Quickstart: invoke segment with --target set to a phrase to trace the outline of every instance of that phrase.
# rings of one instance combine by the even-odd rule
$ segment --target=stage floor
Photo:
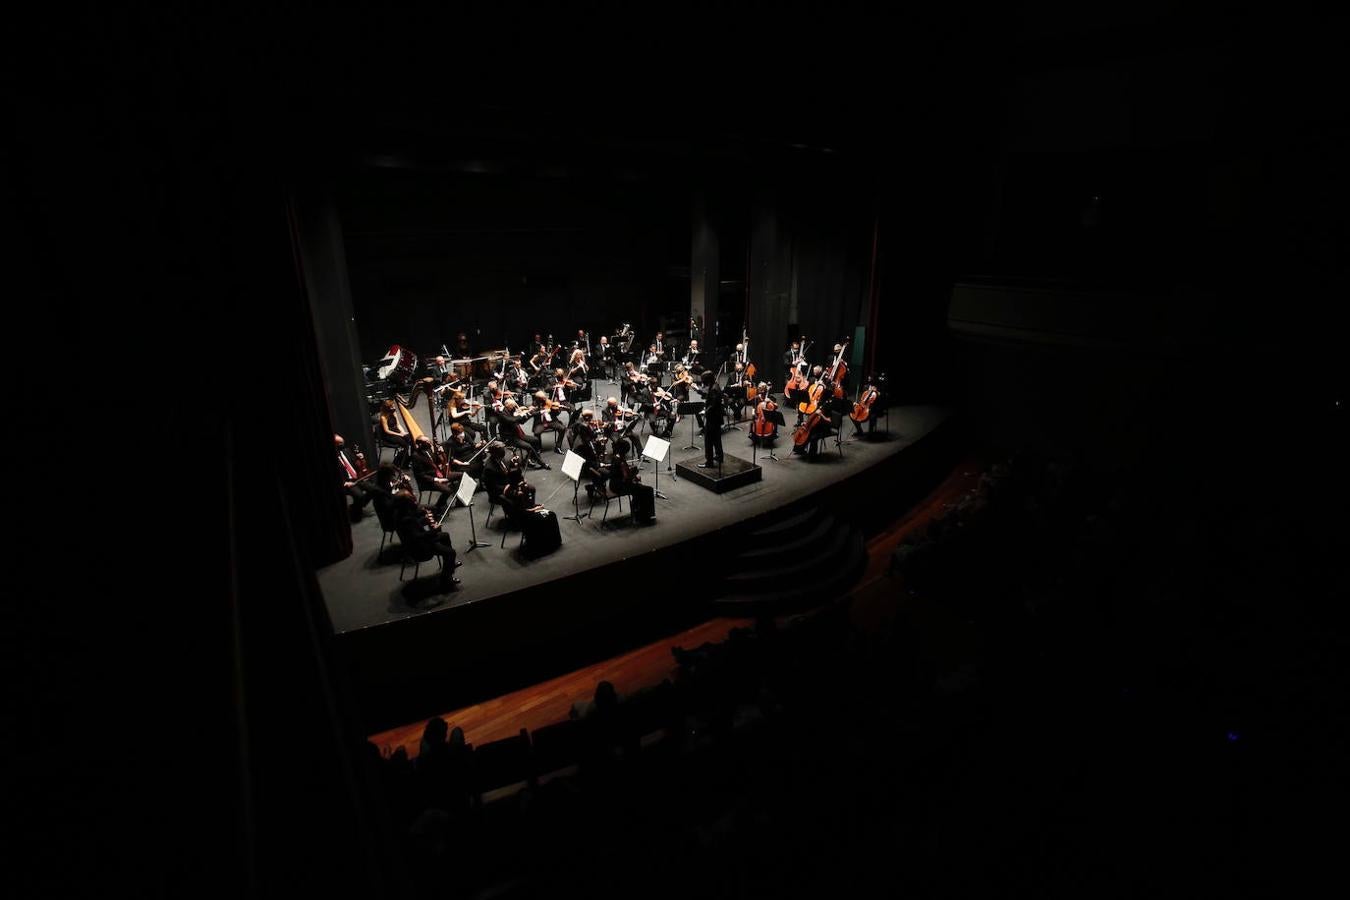
[[[844,440],[842,459],[829,440],[816,461],[791,455],[791,434],[780,436],[777,462],[758,455],[764,478],[758,482],[720,495],[676,477],[662,462],[658,487],[669,499],[656,500],[656,523],[647,527],[633,524],[626,500],[622,516],[612,503],[607,523],[602,524],[603,504],[596,505],[594,516],[579,522],[561,518],[572,513],[573,482],[560,472],[562,456],[546,450],[544,457],[552,469],[527,472],[528,481],[536,485],[538,501],[559,515],[563,544],[556,552],[533,561],[517,551],[520,535],[513,529],[501,550],[503,516],[494,513],[490,529],[483,526],[489,507],[484,493],[478,493],[472,510],[479,540],[491,545],[465,553],[470,541],[469,509],[455,505],[444,522],[464,565],[456,571],[463,581],[458,591],[438,596],[445,602],[428,610],[411,606],[403,595],[398,562],[380,564],[376,558],[383,534],[372,510],[353,528],[353,555],[318,571],[318,578],[334,629],[339,634],[418,616],[433,615],[624,559],[675,546],[689,539],[794,502],[899,453],[943,423],[952,412],[937,406],[900,406],[880,421],[875,440]],[[725,453],[751,460],[752,449],[744,432],[728,432],[723,439]],[[656,571],[675,575],[690,568],[674,549],[655,562]],[[689,444],[688,426],[681,425],[673,442],[674,463],[701,456],[701,451],[675,449]],[[435,581],[436,563],[423,564],[420,581]],[[643,483],[657,486],[652,462],[643,469]],[[583,490],[579,501],[583,515],[588,504]]]

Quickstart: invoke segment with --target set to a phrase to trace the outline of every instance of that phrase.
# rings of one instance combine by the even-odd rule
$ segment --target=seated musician
[[[421,490],[430,491],[439,495],[436,505],[433,511],[437,518],[442,514],[455,494],[454,484],[458,481],[457,477],[452,478],[448,467],[438,464],[430,437],[423,435],[415,440],[411,460],[413,473]]]
[[[644,366],[644,372],[653,378],[659,379],[663,370],[663,365],[660,353],[658,352],[657,345],[654,341],[643,356]]]
[[[637,415],[630,410],[626,410],[620,406],[619,401],[613,397],[609,397],[601,414],[603,425],[606,433],[611,440],[624,436],[637,420]]]
[[[567,429],[561,418],[565,411],[552,402],[544,391],[540,390],[533,395],[534,404],[532,408],[532,414],[535,421],[532,429],[542,448],[542,436],[544,432],[551,431],[555,433],[555,452],[560,454],[564,452],[562,446]]]
[[[756,430],[761,412],[768,413],[777,410],[778,406],[769,393],[769,385],[765,382],[761,382],[757,385],[759,394],[755,413],[749,433],[751,443],[758,443],[762,441],[766,444],[772,443],[777,437],[777,424],[769,421],[766,426],[769,432],[761,437]]]
[[[593,432],[595,425],[594,410],[584,409],[573,419],[567,430],[567,445],[575,449],[576,444],[588,433]]]
[[[456,342],[454,352],[458,359],[464,360],[471,359],[474,355],[466,333],[461,332],[456,335]]]
[[[575,381],[561,368],[556,368],[554,372],[554,379],[549,388],[549,395],[554,405],[569,413],[573,412],[573,399],[580,385]]]
[[[525,452],[531,464],[539,468],[550,468],[539,456],[539,452],[542,448],[542,442],[539,437],[526,433],[522,424],[534,416],[533,410],[520,410],[514,399],[509,398],[504,402],[499,437],[507,445],[521,450]]]
[[[400,540],[405,547],[420,549],[441,557],[443,564],[440,575],[440,590],[444,592],[456,590],[460,580],[452,571],[459,565],[449,537],[436,523],[432,511],[418,504],[415,495],[410,488],[403,487],[394,492],[393,511]]]
[[[683,363],[677,363],[674,367],[670,390],[677,400],[685,402],[689,401],[689,393],[693,380],[691,373]]]
[[[593,349],[592,365],[598,365],[608,380],[613,380],[613,367],[614,361],[612,349],[607,336],[602,335],[597,346]]]
[[[572,447],[573,451],[583,459],[582,478],[588,480],[586,487],[588,494],[594,494],[597,490],[602,489],[610,471],[602,462],[602,453],[594,425],[594,415],[592,410],[584,410],[578,422],[575,441]]]
[[[697,340],[691,340],[687,351],[685,364],[688,371],[691,375],[696,376],[700,374],[703,369],[701,358],[701,352],[699,348]]]
[[[537,511],[545,508],[536,503],[536,488],[525,480],[521,467],[517,464],[508,465],[507,481],[500,498],[501,505],[513,521],[519,521],[521,515],[526,512]]]
[[[626,405],[629,401],[629,397],[639,383],[645,382],[645,376],[637,370],[635,363],[631,360],[624,363],[624,369],[620,380],[621,384],[621,399]]]
[[[403,421],[395,400],[387,399],[383,402],[378,423],[378,434],[382,445],[396,449],[395,464],[399,464],[401,458],[406,458],[407,453],[411,450],[412,439]]]
[[[824,373],[823,366],[817,365],[812,368],[809,384],[813,387],[823,379]],[[794,428],[800,425],[805,417],[799,407],[797,417]],[[825,394],[822,394],[822,401],[823,401]]]
[[[358,482],[358,473],[351,459],[345,451],[345,441],[341,435],[333,434],[338,460],[338,475],[342,492],[352,499],[349,515],[352,522],[358,522],[363,516],[365,506],[372,500],[364,484]]]
[[[824,393],[819,405],[823,417],[813,429],[804,450],[806,457],[818,457],[821,442],[838,434],[842,426],[843,413],[839,404],[832,395],[833,385],[828,378],[822,378],[821,383],[824,387]],[[794,448],[794,452],[801,452],[803,448]]]
[[[489,434],[487,425],[478,423],[473,420],[473,407],[467,400],[463,391],[457,389],[452,392],[447,405],[452,425],[458,424],[465,428],[472,430],[485,437]]]
[[[505,445],[498,441],[494,441],[486,448],[487,460],[484,465],[482,475],[483,485],[490,498],[495,501],[499,501],[502,493],[507,485],[511,460],[508,460]]]
[[[743,410],[747,402],[747,389],[748,383],[745,376],[745,365],[738,361],[735,365],[724,390],[727,400],[727,408],[736,410],[733,421],[740,421]]]
[[[654,492],[652,487],[641,484],[641,477],[637,468],[629,464],[627,458],[631,448],[627,439],[621,439],[615,443],[609,467],[609,488],[612,493],[622,496],[626,495],[647,494],[648,506],[653,500]]]
[[[871,375],[867,375],[862,380],[862,385],[858,400],[859,403],[868,404],[868,414],[867,419],[868,425],[867,434],[875,434],[878,415],[880,408],[880,393],[876,386],[875,381]],[[855,437],[860,438],[864,435],[862,423],[852,419],[855,431]]]
[[[449,455],[449,463],[452,481],[458,482],[459,476],[466,472],[477,481],[481,479],[483,466],[481,451],[483,444],[470,438],[471,433],[457,423],[451,425],[451,433],[446,448]]]
[[[584,349],[580,347],[573,351],[568,366],[566,380],[574,383],[571,394],[566,398],[569,402],[573,402],[577,394],[581,392],[589,381],[589,370]]]
[[[675,412],[676,400],[673,394],[659,387],[655,387],[651,392],[650,400],[651,406],[648,416],[649,426],[652,434],[658,437],[669,438],[673,430],[676,416]]]

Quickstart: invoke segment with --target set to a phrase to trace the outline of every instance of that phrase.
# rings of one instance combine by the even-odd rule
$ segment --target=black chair
[[[623,514],[623,506],[622,504],[624,495],[614,493],[608,485],[605,485],[602,491],[597,490],[591,494],[591,502],[590,507],[592,510],[598,499],[603,499],[605,503],[605,513],[602,519],[602,525],[607,519],[610,502],[615,501],[619,502],[619,513]]]
[[[394,518],[394,510],[392,497],[377,495],[373,500],[373,505],[383,533],[380,547],[377,553],[377,560],[382,557],[386,544],[392,536],[397,534],[397,524]]]
[[[420,564],[431,560],[434,555],[442,570],[444,566],[444,558],[433,552],[429,544],[411,539],[411,535],[406,535],[400,531],[400,545],[403,551],[399,580],[404,582],[404,574],[408,563],[413,562],[415,566],[413,580],[416,581],[420,572]]]

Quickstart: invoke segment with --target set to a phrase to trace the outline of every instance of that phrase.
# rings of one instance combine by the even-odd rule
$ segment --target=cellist
[[[766,413],[777,410],[778,406],[772,399],[768,392],[769,384],[762,382],[758,385],[759,393],[759,400],[756,406],[755,415],[750,431],[750,437],[751,443],[770,442],[777,438],[777,424],[766,417]]]
[[[866,375],[863,380],[862,388],[858,399],[850,416],[855,429],[855,438],[863,437],[862,421],[866,420],[868,424],[868,435],[875,433],[877,420],[877,402],[880,396],[879,391],[875,385],[875,379],[870,375]]]

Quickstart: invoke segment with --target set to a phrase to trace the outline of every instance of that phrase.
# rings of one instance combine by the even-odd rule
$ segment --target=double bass
[[[803,335],[794,363],[788,372],[785,392],[808,390],[809,384],[806,374],[809,368],[805,357],[805,353],[808,343]]]
[[[848,339],[845,339],[840,345],[833,364],[827,375],[830,382],[834,385],[833,396],[840,399],[844,398],[845,394],[842,385],[842,381],[846,377],[848,370],[847,364],[843,361],[843,357],[848,345]]]

